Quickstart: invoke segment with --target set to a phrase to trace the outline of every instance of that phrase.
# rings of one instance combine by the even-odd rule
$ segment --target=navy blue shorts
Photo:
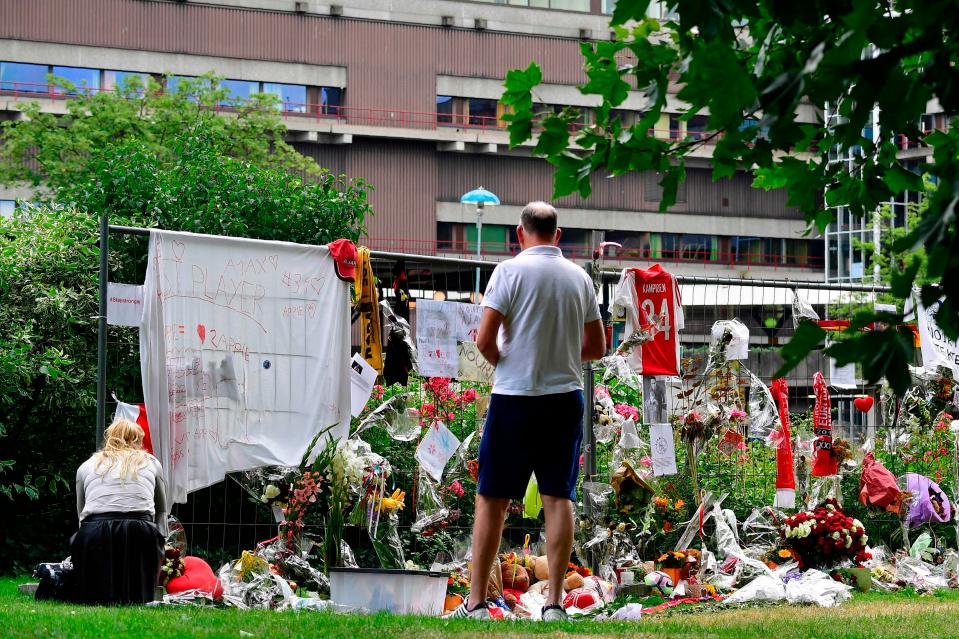
[[[492,395],[479,450],[478,494],[489,497],[519,499],[524,497],[531,474],[535,472],[540,494],[576,500],[576,485],[579,473],[583,427],[584,396],[581,389],[565,393],[535,396]]]

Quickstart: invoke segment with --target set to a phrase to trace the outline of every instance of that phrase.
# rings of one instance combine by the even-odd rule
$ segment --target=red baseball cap
[[[357,262],[357,250],[355,244],[351,241],[347,239],[340,239],[332,242],[327,245],[334,260],[334,269],[338,278],[345,281],[354,282],[355,278]]]

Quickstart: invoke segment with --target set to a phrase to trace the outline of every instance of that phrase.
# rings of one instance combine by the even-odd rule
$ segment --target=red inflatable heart
[[[863,396],[855,398],[854,402],[855,407],[862,413],[868,413],[871,409],[873,407],[874,401],[873,397],[869,396]]]
[[[222,585],[207,562],[199,558],[191,556],[182,557],[184,568],[183,574],[170,580],[166,587],[167,593],[174,594],[194,589],[213,594],[212,595],[216,600],[223,596],[223,589]]]

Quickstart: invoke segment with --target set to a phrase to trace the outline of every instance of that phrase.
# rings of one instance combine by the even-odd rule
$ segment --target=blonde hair
[[[105,430],[103,447],[95,453],[95,472],[102,476],[111,470],[115,465],[119,463],[119,478],[124,481],[130,476],[137,480],[137,470],[146,465],[147,453],[142,447],[145,434],[143,429],[136,423],[124,418],[118,418]]]

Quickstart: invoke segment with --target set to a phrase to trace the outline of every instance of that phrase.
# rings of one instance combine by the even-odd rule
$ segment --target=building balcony
[[[621,248],[609,248],[603,260],[604,266],[620,268],[660,262],[676,273],[724,275],[743,278],[774,277],[808,281],[822,281],[824,265],[823,257],[754,253],[727,253],[712,251],[677,251]],[[476,242],[374,237],[364,241],[372,250],[427,256],[459,257],[468,259],[477,257]],[[482,260],[502,261],[518,254],[521,249],[517,243],[502,243],[484,242],[481,247]],[[593,259],[593,249],[586,246],[561,246],[565,257],[582,264]]]
[[[277,108],[287,129],[289,141],[333,144],[352,142],[352,136],[436,141],[440,151],[494,153],[509,146],[506,122],[496,116],[408,110],[379,107],[365,107],[284,101]],[[24,103],[37,101],[45,113],[66,114],[66,100],[76,96],[52,84],[3,81],[0,85],[0,114],[6,113],[6,120],[19,118]],[[699,141],[703,144],[690,154],[695,158],[710,158],[714,144],[720,139],[720,135],[705,131],[691,131],[665,127],[649,128],[650,135],[665,140]],[[226,116],[239,110],[235,104],[223,104],[211,108]],[[578,130],[592,126],[587,122],[571,124],[570,131],[573,137]],[[90,94],[111,92],[115,89],[83,89],[78,90]],[[535,145],[535,138],[522,145],[528,149]]]

